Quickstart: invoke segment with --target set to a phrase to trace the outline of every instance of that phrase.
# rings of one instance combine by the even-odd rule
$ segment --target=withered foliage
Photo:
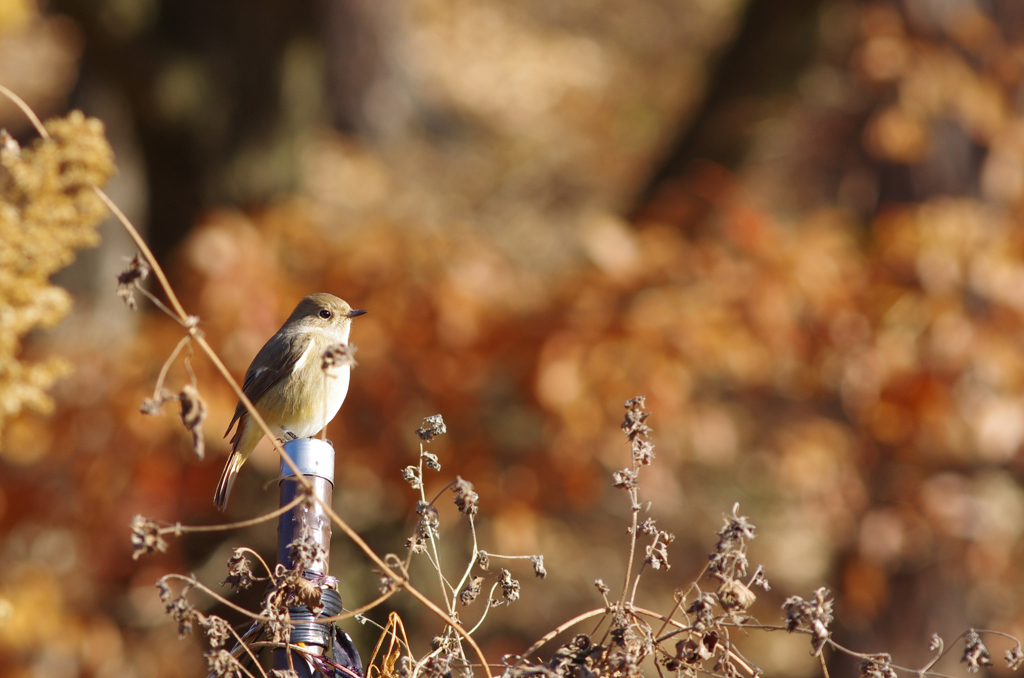
[[[70,294],[50,281],[51,275],[73,262],[76,250],[98,244],[97,225],[108,212],[93,188],[103,186],[114,171],[113,156],[102,122],[76,111],[45,123],[49,138],[39,139],[24,149],[4,131],[0,131],[0,330],[0,446],[5,421],[25,408],[44,413],[52,412],[52,403],[46,391],[54,381],[71,370],[67,361],[54,357],[33,364],[20,360],[22,339],[34,329],[53,327],[67,315],[71,302]]]

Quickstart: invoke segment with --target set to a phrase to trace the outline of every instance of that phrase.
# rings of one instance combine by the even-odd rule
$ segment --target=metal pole
[[[304,530],[308,530],[313,540],[322,547],[325,554],[324,560],[314,563],[310,569],[319,574],[328,575],[332,523],[321,505],[315,503],[311,505],[301,504],[279,518],[278,531],[278,563],[285,565],[289,569],[293,567],[288,547]],[[313,438],[304,438],[290,441],[284,444],[284,450],[305,477],[313,485],[314,495],[328,505],[332,504],[335,450],[329,442]],[[287,464],[281,461],[280,505],[284,506],[294,500],[300,488]]]
[[[278,531],[278,563],[290,569],[294,567],[288,546],[307,530],[311,539],[323,548],[324,559],[314,563],[303,572],[304,577],[320,585],[323,592],[322,601],[325,607],[320,616],[333,616],[341,611],[341,600],[337,593],[336,580],[326,577],[329,573],[329,556],[332,531],[331,521],[320,504],[303,502],[279,518]],[[313,487],[314,495],[330,506],[333,492],[335,451],[331,444],[323,440],[311,438],[291,440],[283,445],[284,450]],[[333,626],[313,623],[315,616],[304,606],[290,609],[293,621],[309,621],[292,628],[291,643],[302,643],[310,654],[323,655],[333,642]],[[284,506],[294,500],[300,488],[290,468],[281,461],[280,505]],[[314,676],[312,668],[302,656],[293,652],[292,660],[299,677]],[[273,667],[277,669],[288,669],[289,662],[286,652],[281,649],[274,651]]]

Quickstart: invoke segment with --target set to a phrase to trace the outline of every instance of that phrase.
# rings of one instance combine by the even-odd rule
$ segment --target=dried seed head
[[[170,587],[163,578],[156,582],[155,586],[158,588],[158,592],[161,602],[165,603],[169,602],[173,594],[173,593]]]
[[[710,594],[706,593],[700,593],[693,603],[687,608],[686,612],[696,618],[694,624],[695,629],[702,632],[714,627],[714,613],[713,600]]]
[[[451,666],[451,657],[448,655],[438,655],[430,658],[424,663],[421,675],[425,678],[447,678],[452,675]]]
[[[196,388],[190,384],[184,386],[178,397],[181,405],[181,418],[184,425],[192,435],[194,452],[201,461],[204,457],[205,445],[202,427],[207,415],[207,406]]]
[[[409,466],[403,468],[402,473],[403,479],[410,483],[411,487],[417,490],[423,487],[418,466]]]
[[[437,509],[426,502],[420,501],[417,506],[416,512],[422,517],[417,526],[417,536],[425,541],[435,537],[439,536],[439,515]]]
[[[655,540],[651,545],[647,547],[645,562],[650,565],[653,569],[659,570],[663,568],[667,571],[670,567],[668,559],[667,545],[675,539],[674,535],[664,531],[658,532]]]
[[[161,389],[161,392],[153,398],[145,398],[140,408],[140,412],[147,415],[154,416],[158,415],[162,413],[162,406],[167,402],[178,399],[171,392],[166,389]]]
[[[463,606],[466,606],[474,602],[481,592],[481,586],[484,580],[483,577],[471,577],[463,590],[459,593],[459,599]]]
[[[655,457],[653,443],[638,438],[632,441],[631,447],[634,460],[640,465],[650,465],[653,461]]]
[[[249,561],[246,557],[243,549],[236,549],[227,562],[228,575],[221,585],[228,585],[232,587],[236,590],[242,590],[250,588],[256,579],[251,569]]]
[[[741,612],[749,608],[756,600],[756,595],[746,586],[738,580],[727,580],[722,582],[717,592],[719,603],[723,609],[730,613]]]
[[[417,434],[423,442],[428,443],[432,441],[435,437],[442,435],[446,432],[446,426],[441,415],[437,414],[424,418],[421,428],[416,431]]]
[[[651,413],[644,411],[645,403],[645,397],[639,396],[625,402],[626,411],[625,418],[621,427],[623,431],[631,441],[640,436],[646,436],[653,430],[644,423]]]
[[[212,649],[221,648],[231,637],[231,628],[227,621],[221,617],[213,615],[204,616],[199,619],[200,624],[205,630]]]
[[[507,603],[514,602],[519,599],[520,593],[520,585],[518,581],[513,579],[509,571],[505,569],[501,569],[499,583],[502,589],[502,593],[503,597]]]
[[[815,591],[815,598],[814,602],[807,601],[798,596],[792,596],[785,601],[782,607],[786,614],[786,621],[787,629],[791,632],[801,626],[810,630],[812,637],[812,649],[815,656],[819,653],[828,639],[829,635],[828,627],[833,620],[832,611],[832,601],[827,599],[828,590],[822,587]]]
[[[636,488],[638,483],[638,474],[630,469],[623,469],[613,473],[613,483],[614,487],[622,489],[631,490]]]
[[[754,538],[754,527],[745,516],[738,516],[738,503],[733,506],[732,516],[725,516],[725,525],[717,534],[719,538],[715,552],[710,554],[708,572],[722,579],[730,579],[745,576],[748,568],[748,563],[746,555],[746,541]]]
[[[452,487],[452,491],[456,496],[454,501],[460,513],[467,516],[475,516],[478,511],[478,506],[479,496],[474,490],[472,484],[457,476]]]
[[[117,296],[122,298],[128,307],[133,310],[137,309],[137,304],[134,296],[134,292],[139,286],[149,275],[151,268],[148,262],[137,253],[134,258],[129,262],[129,267],[124,271],[118,275]]]
[[[897,674],[891,665],[891,658],[887,655],[882,654],[866,660],[860,665],[860,675],[864,678],[897,678]]]
[[[350,369],[355,367],[357,363],[354,357],[358,347],[347,343],[345,344],[333,344],[327,347],[323,353],[322,360],[321,369],[328,377],[335,378],[342,374],[342,370],[346,368]]]
[[[157,586],[167,614],[178,623],[178,635],[181,640],[190,634],[195,620],[202,617],[187,599],[187,594],[191,588],[191,584],[186,584],[177,597],[172,597],[168,586],[161,580]]]
[[[417,534],[410,537],[406,540],[406,548],[411,551],[411,553],[415,555],[424,553],[426,549],[426,540]]]
[[[209,651],[205,654],[208,664],[208,670],[210,675],[216,678],[244,678],[247,673],[243,668],[240,662],[228,651],[224,649],[214,649]]]
[[[1006,652],[1005,657],[1008,667],[1012,670],[1018,670],[1024,663],[1024,650],[1019,643],[1018,645]]]
[[[961,658],[961,663],[967,663],[969,672],[978,672],[981,666],[992,666],[991,656],[977,632],[973,628],[968,630],[964,638],[965,648],[964,652]]]
[[[283,642],[290,637],[290,615],[286,607],[273,604],[268,595],[261,610],[263,616],[268,620],[264,622],[266,629],[275,643],[279,643]]]
[[[425,466],[430,469],[439,472],[441,468],[437,455],[426,452],[422,452],[421,457]]]
[[[685,664],[690,665],[694,665],[699,664],[713,656],[718,643],[718,634],[711,632],[701,637],[698,642],[690,638],[677,642],[676,647],[676,658]]]
[[[538,578],[544,579],[547,575],[547,573],[543,563],[543,555],[530,556],[530,560],[533,566],[535,574]]]
[[[155,522],[136,514],[130,524],[132,533],[133,559],[137,559],[144,554],[167,551],[167,544],[160,534],[160,527]]]

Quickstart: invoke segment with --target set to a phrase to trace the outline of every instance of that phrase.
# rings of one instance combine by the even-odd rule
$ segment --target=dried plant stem
[[[186,328],[189,326],[187,322],[182,320],[173,312],[157,297],[140,285],[135,288],[145,296],[156,306],[163,311],[176,322]]]
[[[249,553],[257,559],[263,567],[267,573],[269,577],[273,575],[273,572],[269,566],[263,558],[254,550],[248,547],[242,547],[236,548],[236,551],[241,551]],[[255,578],[261,580],[265,578]]]
[[[637,538],[639,506],[637,502],[636,488],[630,490],[630,497],[632,501],[632,524],[630,532],[629,554],[625,571],[624,579],[621,596],[619,602],[620,607],[624,606],[629,584],[635,553]],[[635,596],[635,587],[633,592]]]
[[[185,335],[178,343],[168,358],[164,363],[159,374],[154,390],[154,400],[161,401],[160,395],[167,374],[171,365],[180,353],[184,346],[191,341],[190,335]]]
[[[470,526],[472,538],[472,556],[463,575],[454,589],[452,597],[450,609],[454,609],[458,593],[456,592],[462,590],[465,586],[472,572],[472,568],[477,560],[478,548],[478,541],[475,529],[475,523],[474,518],[471,514],[468,518]],[[486,617],[486,610],[484,615]]]
[[[660,637],[664,632],[668,625],[673,622],[673,618],[675,614],[681,607],[685,600],[685,594],[675,596],[675,603],[671,611],[663,621],[661,628],[654,634],[656,638]]]
[[[634,580],[629,599],[631,605],[635,599],[636,594],[643,570],[645,563],[641,567],[636,576]]]
[[[252,519],[233,523],[201,526],[184,526],[179,523],[174,525],[160,528],[159,533],[176,535],[187,533],[224,531],[248,527],[269,521],[289,511],[306,499],[301,494],[286,505],[271,512]],[[252,549],[246,549],[258,556]]]
[[[458,594],[456,590],[446,580],[441,569],[435,534],[430,530],[430,546],[433,553],[427,553],[428,558],[438,575],[442,596],[446,603],[449,614],[454,614],[455,606],[454,602]],[[427,503],[425,494],[424,455],[425,451],[421,440],[419,458],[420,490],[421,502],[431,507],[447,488],[454,484],[454,480],[442,487],[431,501]],[[450,589],[452,593],[451,604],[448,600]],[[412,554],[410,550],[410,559]]]
[[[236,644],[248,654],[254,666],[258,668],[262,678],[269,678],[268,674],[263,669],[256,656],[253,652],[249,644],[245,642],[241,636],[229,624],[228,628],[236,640]],[[250,676],[255,677],[255,676],[243,666],[241,668]]]
[[[433,506],[442,495],[444,491],[452,487],[456,482],[455,478],[448,483],[439,489],[438,491],[428,504]],[[421,497],[425,498],[424,492],[421,487]],[[422,473],[422,467],[421,469],[421,475]]]
[[[356,617],[374,608],[394,595],[399,589],[395,589],[385,593],[373,600],[353,610],[349,610],[332,617],[317,617],[317,623],[333,623]]]
[[[483,613],[478,621],[468,633],[473,634],[478,630],[485,620],[492,606],[491,606],[490,602],[493,598],[494,592],[498,586],[498,582],[495,582],[492,586],[488,594],[488,601]]]
[[[448,581],[441,570],[438,553],[435,547],[432,553],[425,551],[425,555],[430,563],[438,574],[443,595],[445,600],[446,606],[449,605],[447,597],[450,589],[453,593],[454,598],[454,589]],[[448,611],[452,611],[451,606]]]
[[[581,622],[596,616],[607,614],[611,611],[609,608],[599,608],[581,614],[565,622],[546,634],[532,645],[523,653],[518,658],[511,668],[517,668],[527,656],[535,652],[545,644],[553,639],[566,630]]]
[[[107,206],[124,227],[136,246],[151,266],[154,274],[157,278],[173,309],[179,321],[183,322],[187,321],[188,317],[172,288],[163,271],[152,252],[143,238],[120,209],[101,188],[93,186],[93,190],[97,195]]]
[[[9,89],[0,84],[0,92],[10,99],[14,103],[18,106],[30,121],[39,133],[41,137],[48,140],[50,137],[43,124],[30,107],[17,95]]]
[[[171,573],[163,576],[160,580],[172,579],[186,582],[194,588],[203,592],[218,602],[223,604],[236,611],[254,620],[262,622],[267,622],[272,621],[268,618],[257,614],[232,602],[207,586],[193,578],[185,575],[175,574]]]

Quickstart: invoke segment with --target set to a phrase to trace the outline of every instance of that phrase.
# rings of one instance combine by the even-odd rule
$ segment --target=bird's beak
[[[353,318],[367,313],[367,311],[365,310],[354,309],[347,313],[347,318]]]

